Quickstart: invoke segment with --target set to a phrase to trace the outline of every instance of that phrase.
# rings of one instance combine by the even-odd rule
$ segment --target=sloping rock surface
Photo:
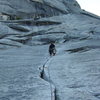
[[[77,12],[81,11],[79,4],[78,5],[77,1],[73,0],[0,0],[0,12],[3,13],[10,15],[14,15],[22,17],[25,17],[25,15],[27,19],[27,16],[37,15],[46,16],[50,16],[62,14],[66,14],[68,13],[75,12],[79,13]]]
[[[27,13],[32,14],[36,13],[36,14],[40,12],[47,14],[53,14],[48,17],[41,18],[37,20],[29,19],[2,21],[0,23],[0,81],[0,100],[51,100],[51,98],[58,100],[100,100],[100,73],[100,62],[99,64],[100,56],[100,19],[99,17],[84,11],[82,11],[75,0],[60,0],[33,0],[29,1],[23,0],[19,1],[19,0],[5,0],[0,0],[0,12],[4,11],[6,13],[21,16]],[[48,50],[49,43],[54,41],[56,45],[57,52],[56,56],[49,57]],[[39,3],[45,8],[41,10],[42,6],[38,6]],[[52,13],[47,12],[52,8]],[[57,15],[54,17],[56,11]],[[45,9],[47,9],[46,13],[45,13]],[[35,5],[37,7],[37,11],[36,9]]]

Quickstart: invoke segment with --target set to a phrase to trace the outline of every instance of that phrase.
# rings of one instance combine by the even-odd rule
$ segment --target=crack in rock
[[[52,82],[50,78],[49,68],[45,65],[48,63],[49,59],[47,59],[47,60],[43,65],[40,69],[39,67],[40,73],[40,77],[44,80],[50,84],[51,98],[51,100],[57,100],[56,94],[56,90],[55,86]]]

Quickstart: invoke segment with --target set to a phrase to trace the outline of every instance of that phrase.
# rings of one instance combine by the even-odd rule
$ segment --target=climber
[[[51,43],[49,47],[49,52],[50,56],[54,56],[56,53],[56,51],[54,43]]]

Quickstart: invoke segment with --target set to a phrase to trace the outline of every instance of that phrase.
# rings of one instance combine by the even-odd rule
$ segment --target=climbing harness
[[[54,48],[50,50],[49,49],[50,56],[55,56],[56,52],[56,49]]]

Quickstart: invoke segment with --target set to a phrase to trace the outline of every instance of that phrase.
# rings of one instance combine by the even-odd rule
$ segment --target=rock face
[[[72,0],[0,0],[0,12],[4,14],[8,14],[10,17],[14,16],[18,16],[23,17],[24,14],[26,19],[14,20],[0,21],[0,80],[0,100],[52,100],[67,100],[99,100],[100,98],[100,68],[99,69],[100,63],[100,22],[100,18],[86,11],[82,11],[80,7],[77,2],[78,1]],[[54,57],[49,57],[48,50],[49,43],[54,41],[56,45],[57,53]],[[44,17],[36,20],[30,18],[29,16],[37,15],[42,14]]]
[[[73,12],[78,12],[78,14],[80,10],[81,11],[80,7],[76,1],[74,0],[15,0],[17,1],[11,0],[0,0],[0,12],[6,14],[11,15],[13,17],[17,16],[17,18],[31,18],[42,17],[55,16],[53,15],[65,14]]]

